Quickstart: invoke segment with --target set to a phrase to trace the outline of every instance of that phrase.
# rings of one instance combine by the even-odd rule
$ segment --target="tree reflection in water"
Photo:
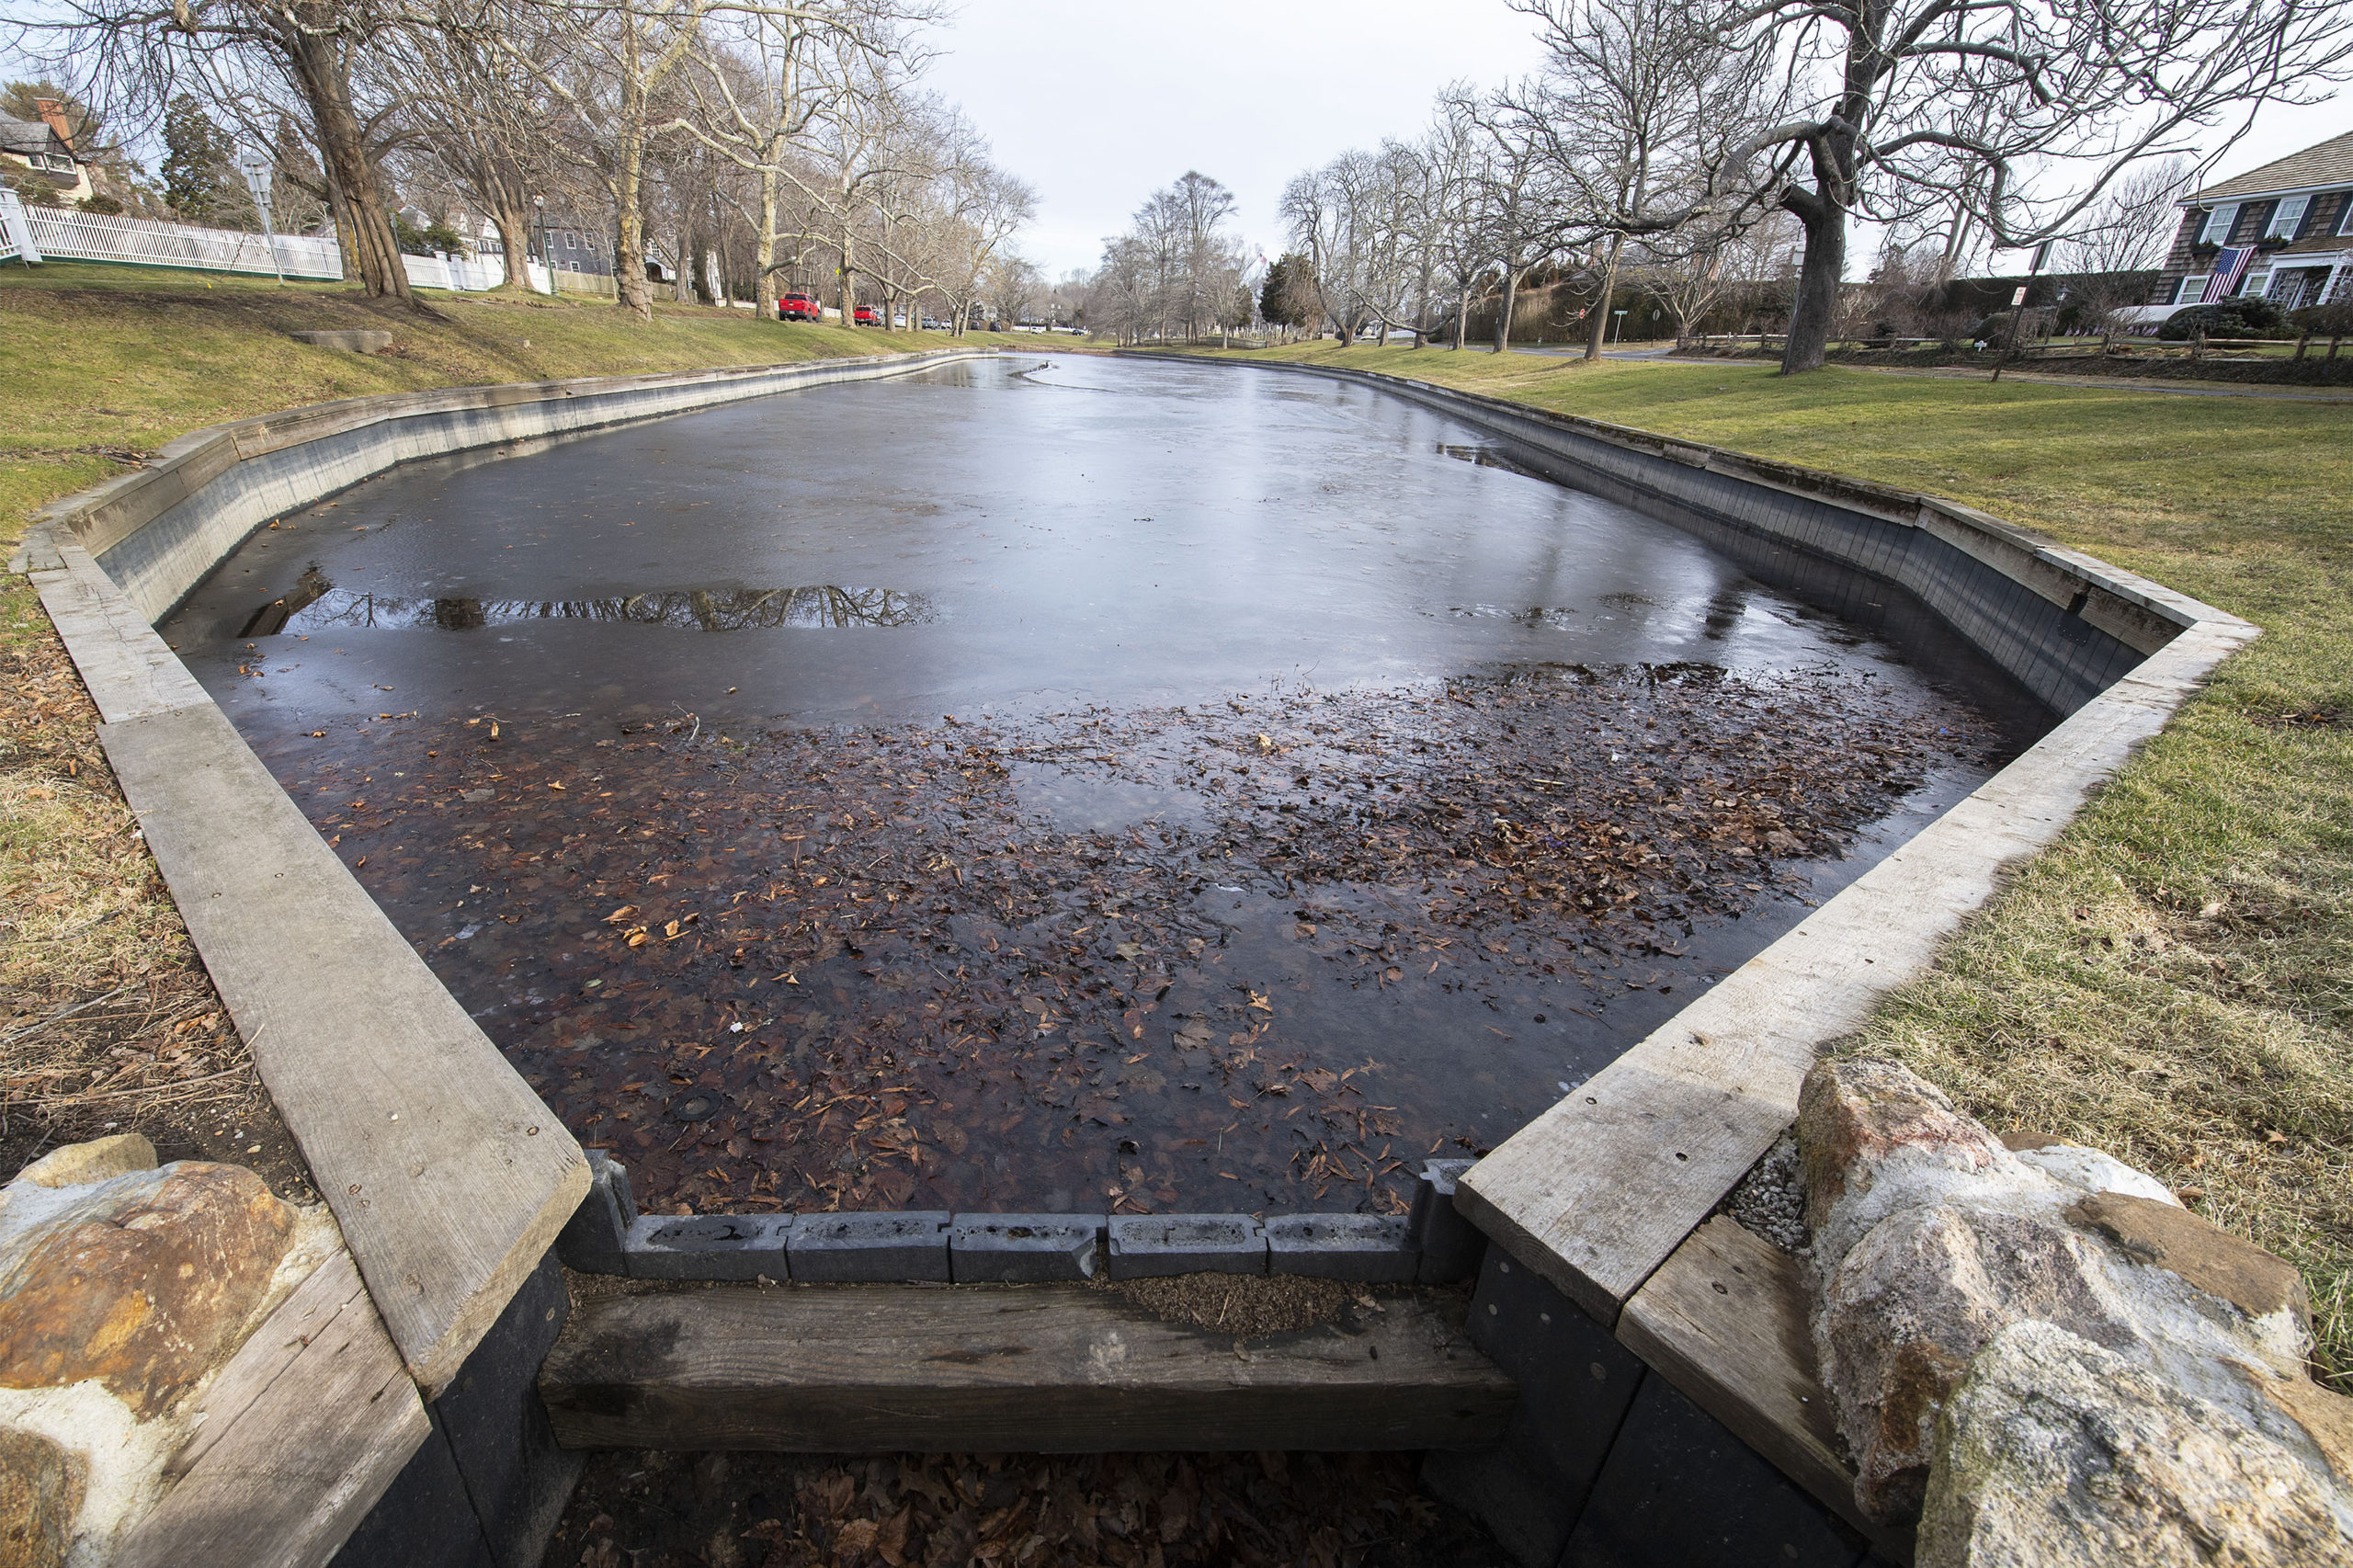
[[[583,620],[718,631],[789,628],[894,627],[928,622],[937,618],[930,600],[922,594],[886,588],[825,585],[764,589],[681,589],[587,598],[549,600],[404,597],[335,589],[313,571],[306,574],[296,593],[259,608],[239,634],[245,637],[348,628],[464,630],[539,620]]]

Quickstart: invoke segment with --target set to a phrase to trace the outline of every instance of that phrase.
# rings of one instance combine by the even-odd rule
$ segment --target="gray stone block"
[[[1270,1215],[1266,1221],[1270,1273],[1372,1282],[1404,1282],[1414,1280],[1419,1262],[1408,1217],[1343,1214]]]
[[[1027,1283],[1088,1279],[1095,1274],[1097,1244],[1106,1222],[1103,1217],[1047,1214],[975,1214],[957,1216],[949,1228],[950,1274],[957,1283]]]
[[[788,1243],[797,1222],[792,1215],[642,1216],[632,1224],[629,1236],[628,1272],[635,1278],[746,1281],[763,1278],[779,1283],[789,1279]]]
[[[788,1242],[790,1267],[794,1282],[948,1282],[951,1278],[948,1246],[948,1211],[911,1211],[893,1213],[800,1215]]]
[[[586,1150],[592,1186],[555,1243],[558,1257],[564,1267],[585,1274],[627,1275],[628,1235],[638,1216],[625,1167],[599,1150]]]
[[[384,352],[392,347],[393,335],[388,331],[366,329],[337,329],[334,330],[302,330],[290,332],[289,335],[298,341],[313,346],[356,353],[373,355]]]
[[[1418,1177],[1410,1221],[1415,1242],[1421,1255],[1416,1276],[1424,1283],[1451,1282],[1475,1277],[1487,1244],[1483,1233],[1454,1208],[1456,1183],[1476,1162],[1466,1158],[1427,1161]]]
[[[1108,1221],[1108,1275],[1114,1279],[1163,1277],[1199,1273],[1264,1275],[1269,1267],[1265,1226],[1252,1216],[1234,1214],[1179,1214],[1112,1217]]]

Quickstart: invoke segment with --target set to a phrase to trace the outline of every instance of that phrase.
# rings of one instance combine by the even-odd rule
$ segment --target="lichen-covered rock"
[[[2001,1142],[2024,1164],[2064,1184],[2086,1193],[2117,1192],[2179,1207],[2178,1199],[2162,1183],[2101,1151],[2048,1136],[2027,1134],[2004,1135]]]
[[[1837,1062],[1816,1067],[1802,1086],[1797,1135],[1807,1183],[1807,1211],[1818,1251],[1842,1257],[1875,1222],[1897,1207],[1916,1207],[1926,1191],[1981,1187],[1989,1179],[2009,1186],[2031,1182],[2035,1176],[1981,1125],[1956,1108],[1943,1094],[1901,1066],[1868,1062]]]
[[[87,1466],[55,1442],[36,1433],[0,1426],[0,1564],[7,1568],[56,1568],[64,1562],[74,1534],[74,1522],[82,1504]]]
[[[2217,1405],[2313,1463],[2323,1458],[2314,1436],[2237,1368],[2268,1378],[2302,1378],[2308,1335],[2302,1288],[2291,1267],[2164,1199],[2145,1196],[2154,1181],[2105,1156],[2011,1149],[1911,1073],[1884,1063],[1832,1062],[1817,1068],[1805,1085],[1798,1131],[1807,1172],[1816,1340],[1824,1381],[1858,1469],[1857,1503],[1873,1518],[1894,1524],[1915,1517],[1927,1482],[1939,1414],[1984,1346],[2011,1324],[2042,1320],[2120,1354],[2184,1393]]]
[[[2059,1320],[2111,1346],[2130,1342],[2132,1331],[2105,1290],[2092,1239],[2030,1219],[1948,1202],[1899,1210],[1866,1233],[1825,1282],[1817,1324],[1824,1368],[1857,1465],[1857,1502],[1874,1518],[1893,1521],[1915,1516],[1927,1483],[1938,1412],[1984,1345],[2006,1326],[2025,1317]]]
[[[297,1217],[255,1173],[239,1166],[185,1161],[153,1170],[135,1170],[90,1185],[53,1188],[12,1182],[0,1214],[0,1386],[28,1390],[96,1381],[142,1419],[166,1408],[238,1345],[294,1241]]]
[[[2353,1564],[2344,1499],[2298,1455],[2211,1403],[2180,1392],[2128,1358],[2048,1323],[2011,1324],[1989,1342],[1938,1417],[1935,1463],[1918,1537],[1917,1568],[2307,1568]]]

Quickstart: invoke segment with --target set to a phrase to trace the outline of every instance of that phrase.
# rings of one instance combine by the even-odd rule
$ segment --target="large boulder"
[[[1919,1516],[1942,1413],[1985,1346],[2016,1323],[2044,1322],[2124,1358],[2187,1397],[2207,1401],[2326,1473],[2325,1445],[2267,1385],[2302,1382],[2308,1317],[2300,1279],[2289,1266],[2184,1210],[2154,1180],[2102,1154],[2046,1139],[2015,1151],[1910,1072],[1880,1062],[1825,1062],[1807,1079],[1797,1130],[1807,1176],[1815,1296],[1813,1325],[1825,1383],[1858,1470],[1857,1503],[1873,1519],[1898,1524]]]
[[[1938,1416],[1935,1460],[1918,1538],[1917,1568],[2056,1568],[2062,1564],[2128,1564],[2134,1568],[2313,1568],[2353,1563],[2341,1494],[2300,1455],[2212,1403],[2186,1394],[2133,1360],[2049,1323],[2012,1323],[1991,1339]]]
[[[165,1411],[241,1343],[296,1239],[297,1212],[273,1196],[261,1177],[241,1166],[182,1161],[156,1169],[129,1170],[92,1183],[52,1187],[21,1178],[11,1183],[0,1206],[0,1388],[34,1389],[96,1381],[143,1419]]]

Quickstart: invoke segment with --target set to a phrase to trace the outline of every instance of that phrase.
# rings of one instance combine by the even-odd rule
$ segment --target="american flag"
[[[2227,299],[2239,285],[2256,252],[2256,246],[2224,247],[2217,251],[2214,260],[2214,269],[2200,298],[2200,303],[2214,303]]]

